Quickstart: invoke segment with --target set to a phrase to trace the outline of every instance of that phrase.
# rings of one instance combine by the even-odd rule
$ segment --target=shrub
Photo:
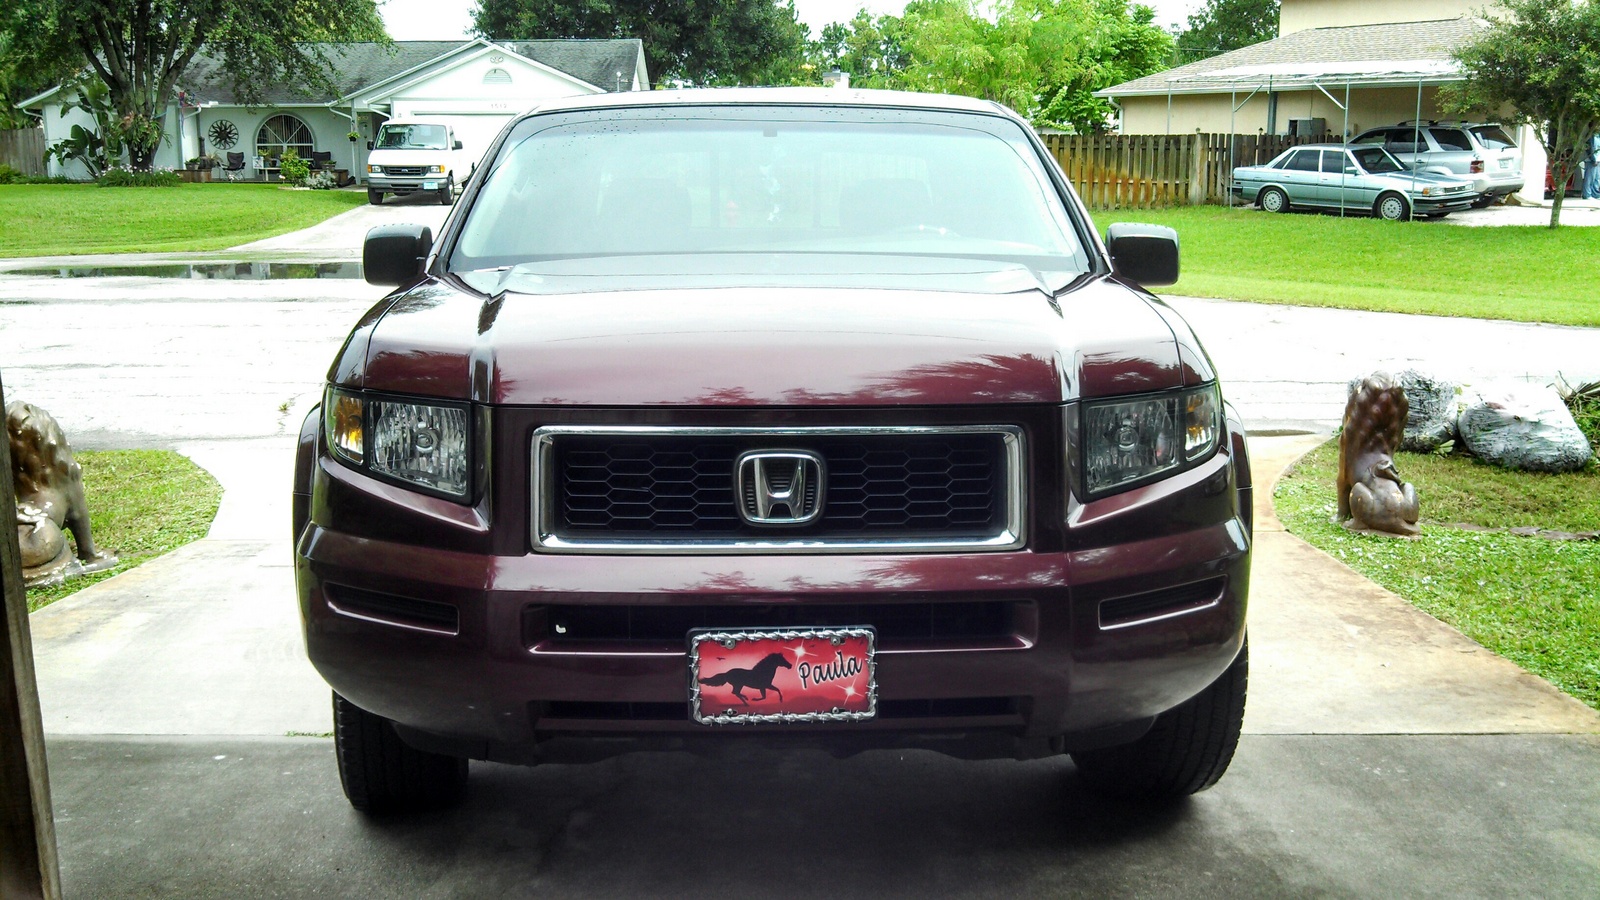
[[[1563,384],[1558,387],[1565,403],[1571,412],[1578,426],[1588,439],[1596,454],[1600,456],[1600,380],[1575,387],[1569,387]]]
[[[280,174],[283,180],[292,185],[300,186],[305,185],[311,171],[309,161],[301,159],[295,149],[289,148],[283,152],[280,164]]]
[[[7,164],[0,164],[0,184],[10,184],[21,183],[25,177],[21,171]]]
[[[179,185],[182,180],[178,173],[168,168],[156,168],[146,171],[137,171],[120,166],[109,169],[96,179],[96,184],[102,187],[167,187]]]
[[[304,185],[314,190],[330,190],[339,187],[337,177],[330,171],[320,171],[310,175]]]

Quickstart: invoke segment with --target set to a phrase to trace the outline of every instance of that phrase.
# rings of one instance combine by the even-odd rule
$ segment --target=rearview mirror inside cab
[[[1179,239],[1176,230],[1163,226],[1134,223],[1116,223],[1109,227],[1106,237],[1106,244],[1111,256],[1115,275],[1145,287],[1171,285],[1179,279]]]

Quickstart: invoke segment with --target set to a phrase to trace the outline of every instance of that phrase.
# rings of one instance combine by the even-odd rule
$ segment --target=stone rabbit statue
[[[12,475],[17,504],[15,514],[25,582],[30,586],[57,582],[68,576],[111,567],[117,562],[115,556],[97,551],[90,530],[90,522],[80,468],[57,421],[46,411],[21,400],[5,405],[6,427],[13,467]],[[69,529],[77,548],[77,560],[73,558],[64,535]]]
[[[1338,520],[1349,528],[1410,536],[1421,533],[1418,524],[1420,505],[1414,486],[1403,481],[1395,466],[1393,455],[1401,444],[1409,407],[1404,391],[1389,375],[1378,373],[1365,379],[1347,401],[1339,443],[1340,452],[1337,485]]]

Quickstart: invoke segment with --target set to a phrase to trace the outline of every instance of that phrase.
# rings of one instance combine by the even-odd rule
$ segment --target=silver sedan
[[[1234,168],[1233,194],[1269,212],[1285,212],[1295,207],[1359,210],[1388,220],[1404,220],[1416,217],[1440,217],[1468,207],[1479,197],[1470,179],[1411,171],[1381,147],[1353,147],[1333,144],[1293,147],[1265,165]]]

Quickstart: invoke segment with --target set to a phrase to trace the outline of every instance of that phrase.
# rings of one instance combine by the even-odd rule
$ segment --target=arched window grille
[[[280,158],[286,149],[293,148],[301,159],[309,159],[314,146],[313,133],[302,120],[290,114],[278,114],[268,118],[261,126],[256,137],[256,153],[264,157]]]

